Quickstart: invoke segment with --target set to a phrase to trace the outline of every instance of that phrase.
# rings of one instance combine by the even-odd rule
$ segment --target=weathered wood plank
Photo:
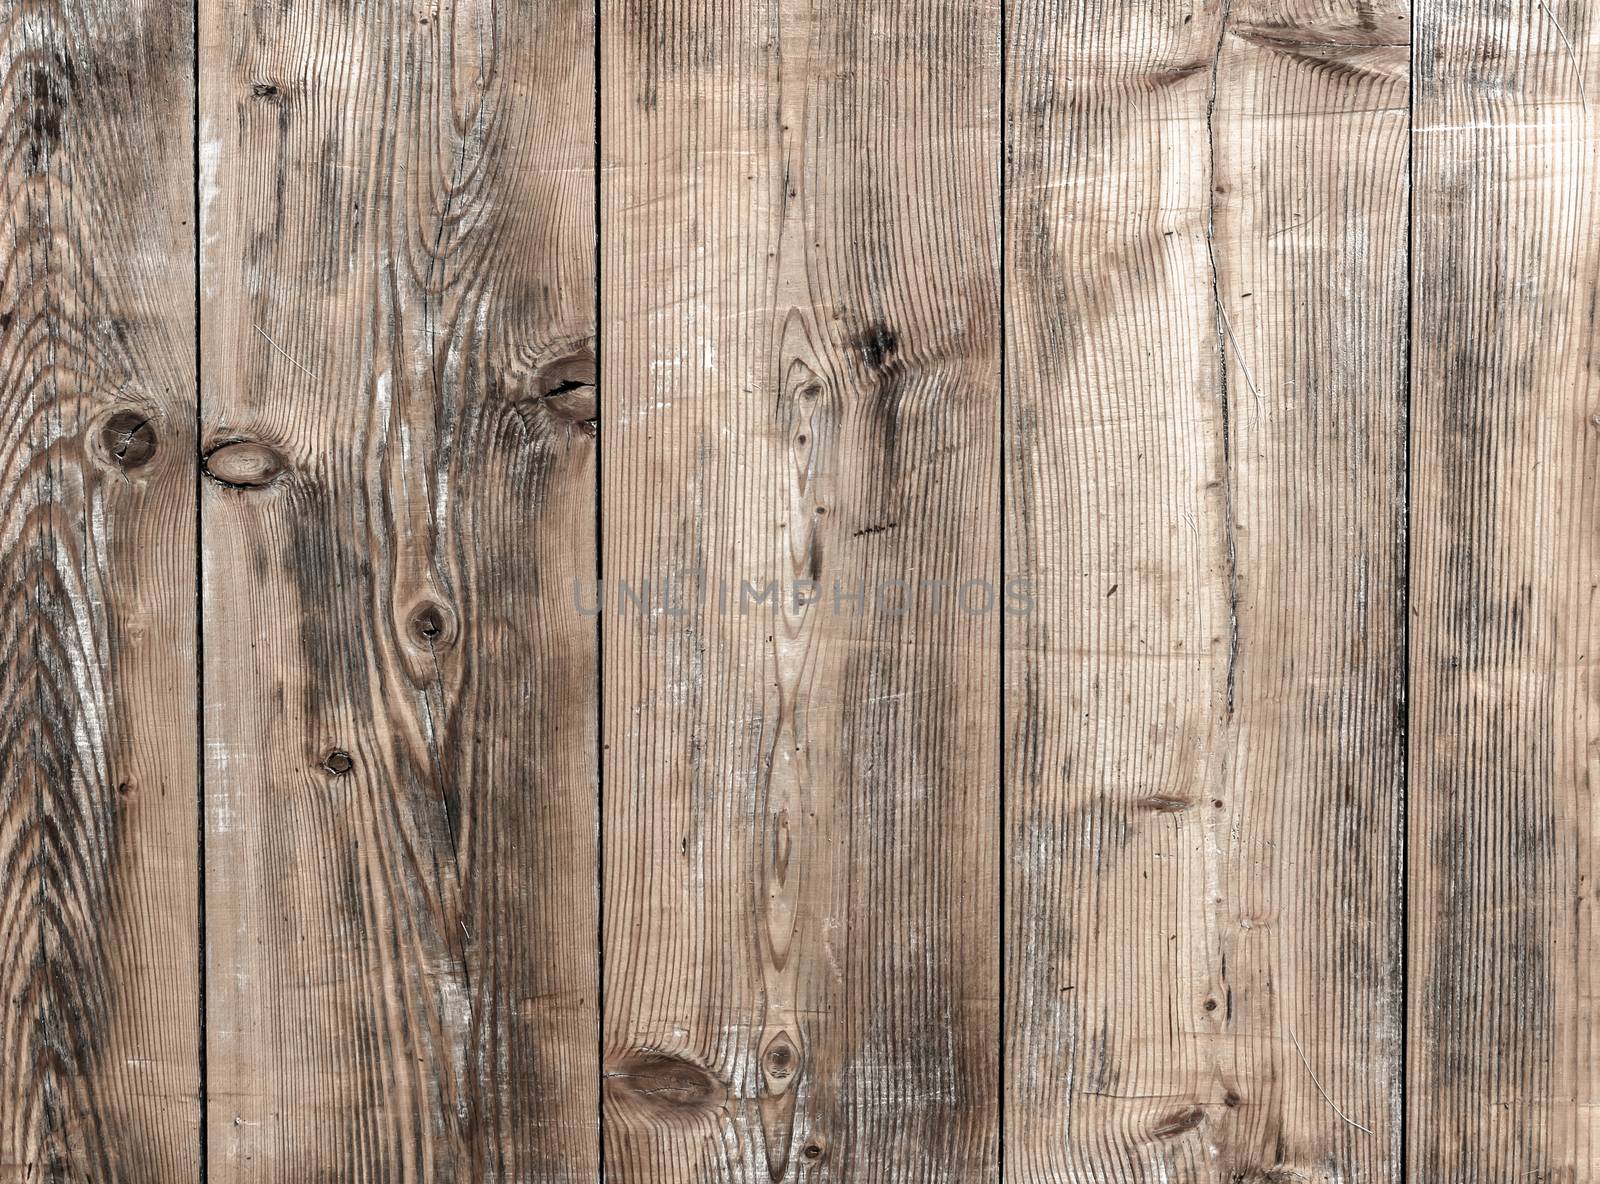
[[[214,1180],[594,1180],[597,1163],[595,626],[570,609],[570,582],[593,570],[593,10],[581,2],[241,5],[202,3],[204,521],[210,1173]]]
[[[185,7],[144,2],[119,5],[68,1],[8,6],[0,16],[0,210],[0,578],[5,592],[0,627],[0,1181],[194,1180],[198,1173],[199,1102],[194,581],[194,246],[190,16]]]
[[[1014,0],[1009,22],[1007,575],[1033,581],[1040,611],[1008,631],[1006,740],[1009,824],[1007,1154],[1011,1177],[1028,1181],[1396,1179],[1399,1149],[1401,759],[1407,46],[1404,7],[1394,4],[1100,6],[1091,17],[1052,0]]]
[[[1600,1043],[1596,1033],[1595,746],[1600,727],[1592,665],[1600,644],[1595,612],[1598,507],[1593,476],[1600,458],[1595,377],[1597,104],[1600,100],[1600,11],[1591,4],[1535,1],[1525,7],[1418,4],[1415,126],[1413,518],[1414,522],[1411,756],[1412,980],[1409,1103],[1413,1178],[1467,1184],[1521,1180],[1576,1182],[1600,1178]]]
[[[998,591],[998,5],[981,0],[761,0],[724,6],[661,0],[608,0],[602,6],[602,321],[606,723],[604,905],[607,1177],[621,1181],[992,1180],[997,1169],[998,829],[998,599],[986,614],[957,605],[963,580]],[[744,582],[782,587],[783,606],[740,604]],[[883,609],[873,594],[893,579],[921,590],[903,616],[893,588]],[[635,594],[651,584],[651,612],[616,605],[624,581]],[[936,611],[928,581],[945,582]]]

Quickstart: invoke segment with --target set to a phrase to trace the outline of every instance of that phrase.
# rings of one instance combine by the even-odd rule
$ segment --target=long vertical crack
[[[1226,681],[1226,713],[1231,718],[1234,712],[1237,664],[1239,648],[1239,600],[1232,473],[1231,423],[1227,357],[1227,347],[1232,335],[1222,299],[1219,270],[1215,249],[1217,191],[1218,181],[1215,121],[1220,65],[1231,9],[1231,0],[1222,0],[1222,7],[1210,70],[1205,118],[1208,152],[1206,247],[1210,270],[1218,361],[1223,471],[1221,477],[1229,602],[1229,639]],[[1254,384],[1245,370],[1246,382],[1254,389]]]

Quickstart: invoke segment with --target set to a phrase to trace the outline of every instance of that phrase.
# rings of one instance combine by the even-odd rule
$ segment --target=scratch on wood
[[[1346,1115],[1327,1093],[1313,1071],[1296,1035],[1292,1029],[1288,1029],[1288,1033],[1301,1062],[1317,1091],[1338,1117],[1348,1124],[1370,1135],[1372,1134],[1371,1129]]]
[[[318,376],[301,363],[279,345],[258,325],[253,325],[257,333],[275,350],[291,363],[314,380]]]
[[[1536,0],[1537,5],[1545,14],[1555,28],[1564,47],[1573,71],[1582,109],[1587,112],[1587,101],[1582,68],[1574,47],[1564,27],[1544,0]]]

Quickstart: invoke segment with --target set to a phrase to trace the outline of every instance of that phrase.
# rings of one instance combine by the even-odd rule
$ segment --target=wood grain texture
[[[1519,1180],[1575,1183],[1600,1177],[1600,1063],[1596,1033],[1595,747],[1600,727],[1593,663],[1600,646],[1596,611],[1596,466],[1600,456],[1595,376],[1597,111],[1600,14],[1591,4],[1542,2],[1523,8],[1418,4],[1415,132],[1413,558],[1411,894],[1413,993],[1409,1104],[1414,1179],[1467,1184]]]
[[[0,6],[0,579],[0,1181],[843,1182],[1577,1184],[1600,1178],[1594,795],[1600,428],[1594,371],[1600,14],[1585,0],[1465,8],[1393,0],[285,0],[281,3],[36,0]]]
[[[607,1178],[619,1181],[989,1181],[996,1176],[998,941],[998,8],[990,3],[609,0],[601,6],[603,492],[605,616],[605,1134]],[[744,584],[780,586],[782,605],[750,603]],[[624,582],[636,596],[650,583],[650,609],[615,606]],[[907,581],[911,601],[883,581]]]
[[[0,16],[0,449],[0,573],[5,611],[0,618],[0,1181],[194,1180],[198,1171],[199,1057],[194,629],[194,241],[189,13],[179,5],[52,2],[5,6]]]
[[[593,11],[580,2],[239,5],[201,4],[204,549],[210,1177],[214,1180],[592,1181],[597,1165],[595,629],[569,606],[571,580],[593,573]]]
[[[1346,1181],[1397,1179],[1399,1154],[1401,764],[1407,70],[1404,8],[1337,3],[1108,6],[1089,19],[1057,2],[1015,0],[1009,18],[1007,574],[1033,580],[1041,610],[1008,632],[1006,745],[1009,832],[1007,1166],[1018,1181]]]

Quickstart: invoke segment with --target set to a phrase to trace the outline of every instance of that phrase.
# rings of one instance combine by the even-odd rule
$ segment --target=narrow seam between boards
[[[1010,138],[1007,59],[1008,10],[1011,0],[1001,0],[999,15],[999,106],[1000,112],[998,266],[999,378],[998,536],[1000,588],[1006,588],[1007,452],[1007,363],[1008,341],[1007,308],[1007,185]],[[1006,721],[1007,688],[1006,667],[1006,613],[999,614],[998,694],[997,698],[999,847],[998,890],[999,937],[997,1015],[998,1039],[997,1092],[997,1153],[999,1181],[1004,1182],[1006,1166],[1006,1072],[1008,1043],[1006,1037],[1006,990],[1008,918],[1008,843]]]
[[[1402,547],[1399,610],[1400,619],[1399,720],[1400,795],[1398,827],[1400,940],[1398,953],[1400,994],[1398,1086],[1398,1174],[1401,1184],[1409,1180],[1409,1046],[1411,1009],[1410,966],[1409,842],[1410,838],[1410,718],[1412,531],[1412,450],[1414,370],[1414,290],[1416,51],[1417,7],[1414,0],[1409,5],[1408,39],[1405,273],[1404,392],[1401,411],[1403,427],[1401,487],[1402,501]]]
[[[593,230],[595,398],[598,429],[594,436],[594,569],[597,588],[603,588],[603,456],[607,425],[603,412],[605,395],[602,342],[602,163],[601,0],[594,0],[592,7],[593,171]],[[604,612],[595,614],[596,723],[595,740],[596,765],[595,830],[596,872],[595,878],[596,924],[596,1104],[597,1174],[600,1181],[606,1180],[604,1077],[605,1055],[605,1005],[604,878],[605,834],[604,795],[606,752]]]
[[[191,125],[192,239],[194,278],[194,420],[193,425],[195,585],[194,610],[196,781],[197,1030],[198,1178],[204,1184],[209,1178],[207,989],[206,818],[204,616],[204,563],[203,478],[201,473],[203,384],[202,349],[202,254],[200,146],[200,7],[197,2],[191,10]]]

